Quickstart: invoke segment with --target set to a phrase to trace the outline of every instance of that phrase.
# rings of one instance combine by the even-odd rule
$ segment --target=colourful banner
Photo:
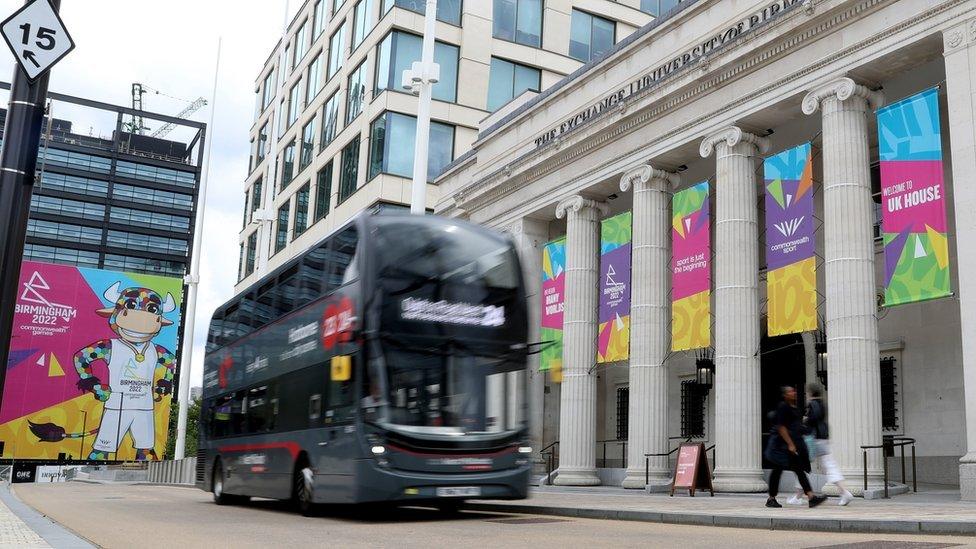
[[[676,193],[673,199],[672,241],[673,245],[672,264],[672,350],[679,351],[710,346],[710,286],[711,278],[709,185],[707,181]]]
[[[631,262],[632,216],[631,212],[626,212],[601,221],[601,242],[598,351],[597,362],[603,363],[629,359],[630,312],[631,296]]]
[[[182,279],[31,262],[22,263],[12,338],[0,415],[0,434],[4,458],[57,459],[61,453],[70,459],[114,460],[162,459],[167,437],[170,403],[174,385],[182,294]]]
[[[809,142],[769,157],[764,161],[766,229],[767,287],[768,308],[767,317],[767,333],[771,336],[817,330],[816,262],[812,162],[812,148]]]
[[[878,120],[885,268],[885,305],[890,306],[950,296],[949,261],[938,93],[938,88],[933,88],[878,110]]]
[[[543,250],[542,295],[541,312],[541,341],[550,343],[542,347],[540,365],[540,371],[547,371],[552,370],[554,377],[561,374],[563,342],[563,323],[565,279],[566,241],[564,237],[548,243]]]

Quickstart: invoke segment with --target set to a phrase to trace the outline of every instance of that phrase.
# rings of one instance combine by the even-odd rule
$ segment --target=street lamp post
[[[437,0],[427,0],[425,11],[425,26],[421,61],[413,63],[411,69],[404,71],[402,86],[419,97],[416,131],[414,163],[411,199],[411,214],[422,215],[426,214],[426,199],[429,143],[432,94],[432,88],[439,80],[440,72],[439,65],[434,62],[434,45],[435,41]]]

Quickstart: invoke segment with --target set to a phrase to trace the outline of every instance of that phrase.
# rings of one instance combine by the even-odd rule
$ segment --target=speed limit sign
[[[58,14],[47,0],[33,0],[5,20],[0,26],[0,32],[29,80],[33,82],[48,70],[75,47],[74,43]]]

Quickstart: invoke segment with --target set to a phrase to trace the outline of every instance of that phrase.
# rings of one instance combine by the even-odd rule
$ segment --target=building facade
[[[244,225],[240,233],[239,291],[331,232],[356,213],[377,204],[409,205],[417,106],[416,97],[402,90],[402,72],[420,58],[425,0],[307,0],[289,24],[286,36],[271,53],[255,82],[255,121],[250,134],[252,154],[245,190]],[[488,115],[497,116],[511,109],[521,95],[537,93],[606,51],[654,17],[671,9],[677,0],[439,0],[435,58],[442,76],[433,89],[429,168],[430,180],[455,158],[466,152],[477,138],[479,125]],[[436,205],[438,186],[428,185],[428,207]]]
[[[114,130],[107,136],[97,136],[75,130],[72,122],[55,117],[49,125],[45,118],[39,149],[38,178],[33,189],[24,255],[25,260],[183,278],[188,270],[192,246],[206,124],[55,93],[49,93],[55,113],[64,107],[82,109],[91,120],[114,120]],[[169,140],[128,132],[132,116],[161,125],[172,124],[182,140]]]
[[[566,253],[561,381],[548,372],[532,371],[530,414],[534,448],[558,448],[557,484],[584,485],[614,482],[629,487],[645,487],[645,455],[651,485],[670,479],[668,453],[679,437],[715,444],[715,487],[727,491],[764,490],[763,444],[780,386],[825,380],[834,451],[851,485],[861,485],[863,446],[881,445],[887,435],[916,438],[919,481],[960,486],[963,498],[976,499],[976,289],[974,193],[967,181],[976,168],[976,3],[962,0],[691,0],[632,34],[602,59],[592,62],[537,96],[482,125],[471,152],[452,163],[438,179],[438,214],[461,217],[509,232],[521,248],[534,326],[539,326],[543,247],[564,235]],[[942,130],[932,146],[941,147],[946,221],[949,297],[885,306],[885,239],[877,226],[882,205],[879,139],[877,109],[932,89]],[[773,337],[766,330],[769,308],[764,195],[763,159],[806,142],[812,146],[816,330]],[[711,240],[710,321],[704,327],[712,336],[705,349],[672,352],[672,204],[675,193],[706,181]],[[628,210],[634,216],[629,360],[597,364],[598,290],[601,220]],[[882,451],[870,449],[866,466],[869,484],[879,486],[883,472]]]

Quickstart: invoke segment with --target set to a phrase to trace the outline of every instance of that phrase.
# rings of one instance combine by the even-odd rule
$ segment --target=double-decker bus
[[[453,508],[467,498],[515,499],[527,496],[530,466],[525,407],[527,340],[526,304],[518,255],[509,239],[466,222],[428,216],[366,212],[214,311],[207,343],[196,482],[220,504],[238,503],[252,497],[291,499],[307,515],[321,503],[418,502]]]

